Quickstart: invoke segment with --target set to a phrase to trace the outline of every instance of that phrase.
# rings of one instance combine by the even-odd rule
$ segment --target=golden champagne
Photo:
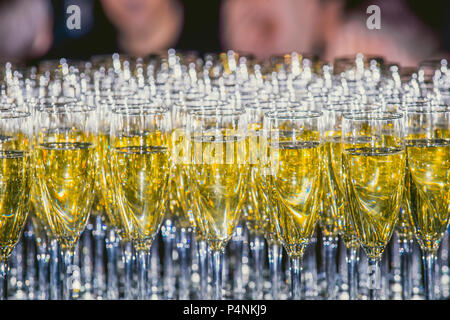
[[[109,225],[116,229],[123,240],[127,240],[127,234],[123,232],[124,227],[118,213],[117,204],[114,198],[114,193],[113,180],[111,166],[112,155],[109,134],[101,133],[97,135],[96,156],[97,174],[95,178],[95,187],[100,209],[104,212],[107,218],[106,220]]]
[[[258,123],[249,125],[249,133],[246,137],[246,154],[248,166],[248,185],[244,200],[244,210],[247,226],[250,232],[255,233],[260,235],[264,235],[264,231],[269,228],[269,206],[267,193],[264,180],[261,173],[261,149],[262,145],[261,141],[262,137],[262,125]]]
[[[37,200],[41,201],[42,211],[38,210],[42,215],[43,222],[64,248],[72,247],[76,242],[84,229],[89,217],[94,196],[94,182],[95,170],[94,147],[91,143],[83,142],[50,142],[37,145],[35,157],[37,188]]]
[[[341,136],[328,132],[324,148],[325,185],[323,189],[329,192],[328,196],[323,201],[330,204],[327,215],[325,216],[327,228],[333,230],[337,228],[342,236],[347,246],[356,248],[360,246],[356,240],[356,233],[350,218],[350,214],[346,204],[344,184],[344,176],[342,162],[343,146],[341,140]]]
[[[8,258],[19,239],[25,223],[29,209],[29,198],[32,182],[31,157],[27,152],[21,151],[8,151],[0,150],[0,200],[0,259],[5,260]]]
[[[137,249],[149,249],[152,241],[158,231],[164,216],[164,200],[168,183],[169,173],[169,155],[166,147],[158,145],[151,145],[147,146],[131,146],[117,147],[113,149],[112,164],[112,169],[115,192],[115,200],[117,201],[119,216],[126,236],[134,242]],[[138,138],[135,137],[130,140],[131,142]]]
[[[323,151],[323,147],[319,142],[309,141],[280,141],[279,143],[270,145],[270,165],[271,169],[270,184],[271,201],[274,206],[277,231],[287,252],[291,258],[301,257],[314,232],[319,216],[319,192],[321,184],[321,167],[320,163]]]
[[[376,148],[364,147],[344,149],[343,158],[343,165],[345,177],[346,194],[351,216],[358,240],[370,258],[376,258],[380,257],[391,236],[397,222],[403,194],[405,167],[405,151],[399,148]]]
[[[231,237],[239,220],[240,213],[243,202],[243,195],[248,169],[245,159],[245,139],[238,135],[218,135],[194,136],[192,142],[193,162],[191,166],[189,178],[193,189],[194,211],[196,224],[206,236],[211,250],[223,250],[226,244]]]
[[[268,139],[263,135],[259,135],[259,146],[258,173],[253,181],[253,185],[259,197],[256,198],[260,212],[261,219],[262,223],[261,224],[264,236],[269,245],[277,244],[281,246],[281,240],[277,231],[276,227],[275,204],[270,196],[270,164],[268,160],[270,157],[270,148],[268,148]]]
[[[184,129],[174,129],[170,137],[171,155],[171,171],[167,196],[167,202],[168,210],[178,227],[185,228],[196,227],[192,216],[192,194],[191,189],[188,183],[189,162],[187,158],[188,149],[188,142]]]
[[[410,181],[408,198],[410,219],[413,226],[416,237],[422,249],[429,251],[437,251],[439,243],[448,226],[450,210],[450,140],[446,139],[417,139],[407,141],[407,159],[409,168],[408,177]]]
[[[404,186],[405,184],[404,190],[401,209],[400,210],[399,217],[396,228],[396,232],[400,239],[409,240],[413,240],[414,232],[410,221],[411,211],[410,193],[411,187],[411,180],[409,172],[409,167],[407,157],[406,159],[405,173]]]

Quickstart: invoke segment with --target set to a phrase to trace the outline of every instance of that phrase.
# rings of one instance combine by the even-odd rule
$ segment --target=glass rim
[[[235,116],[241,116],[246,114],[246,110],[243,108],[222,108],[210,107],[212,108],[207,108],[195,109],[191,111],[191,116],[195,118],[211,118],[219,116],[231,117]]]
[[[31,112],[18,110],[16,109],[0,109],[0,119],[6,120],[7,119],[19,119],[31,117]]]
[[[280,102],[283,103],[289,104],[290,102],[281,101],[275,100],[267,100],[263,101],[254,101],[244,104],[244,108],[247,109],[256,110],[260,109],[264,110],[265,109],[269,109],[268,105],[269,106],[276,106],[276,104]],[[292,103],[290,104],[295,104],[299,105],[299,103]]]
[[[96,109],[95,106],[86,104],[81,101],[69,103],[64,102],[60,102],[47,104],[38,104],[36,107],[36,111],[41,113],[54,114],[65,114],[84,113],[88,113],[93,111]]]
[[[210,104],[204,107],[212,108],[216,106],[218,107],[223,106],[229,105],[231,104],[224,101],[217,100],[211,99],[213,100],[187,100],[189,101],[184,100],[178,101],[173,103],[174,106],[181,108],[186,108],[188,109],[192,107],[196,107],[201,108],[203,103],[204,104]]]
[[[161,107],[161,108],[165,107],[162,100],[153,101],[145,99],[140,100],[140,98],[135,98],[137,99],[133,99],[128,102],[122,101],[118,103],[114,102],[113,102],[111,107],[112,109],[119,108],[152,108]]]
[[[156,106],[154,107],[141,108],[137,107],[133,108],[128,107],[120,108],[114,108],[110,111],[114,114],[121,116],[136,116],[155,115],[159,115],[168,114],[170,108],[161,106]]]
[[[342,113],[349,112],[368,112],[372,111],[376,112],[378,110],[382,108],[383,104],[382,102],[365,102],[356,100],[354,101],[340,101],[333,103],[328,102],[322,103],[323,110],[330,112]],[[355,104],[353,109],[352,104]],[[333,108],[334,105],[337,108]]]
[[[76,97],[54,96],[43,96],[45,97],[40,97],[36,98],[38,106],[39,105],[49,104],[56,103],[65,103],[65,104],[81,102],[82,100]]]
[[[410,114],[427,114],[446,113],[450,113],[450,106],[445,104],[435,104],[437,105],[430,104],[432,105],[416,106],[401,106],[400,109],[403,113]]]
[[[398,120],[403,118],[403,114],[401,113],[395,112],[378,111],[374,112],[354,112],[344,113],[343,116],[344,119],[354,121],[381,121]]]
[[[264,114],[264,118],[265,117],[271,120],[291,120],[312,119],[316,119],[320,118],[323,114],[323,112],[319,111],[310,110],[290,109],[279,109],[281,110],[276,110],[270,111]]]

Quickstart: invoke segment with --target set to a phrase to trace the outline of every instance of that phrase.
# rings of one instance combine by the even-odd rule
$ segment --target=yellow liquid
[[[343,148],[340,136],[331,136],[326,139],[324,149],[325,183],[324,190],[328,191],[329,193],[324,202],[330,205],[326,215],[327,229],[331,230],[338,229],[348,247],[358,247],[359,245],[356,240],[356,233],[350,218],[350,214],[346,204],[344,184],[344,176],[342,162],[342,158]]]
[[[96,157],[97,169],[97,175],[95,179],[96,183],[97,198],[99,202],[99,206],[105,214],[107,218],[106,220],[109,225],[116,229],[123,240],[128,240],[127,235],[124,231],[124,227],[121,220],[118,212],[117,203],[114,197],[115,196],[113,184],[113,175],[111,167],[112,155],[109,134],[98,134],[97,139]]]
[[[43,222],[64,248],[73,247],[84,229],[88,220],[94,196],[94,177],[95,169],[94,148],[92,144],[80,142],[52,142],[38,145],[35,157],[37,188],[37,198],[43,211],[38,210],[42,215]]]
[[[271,171],[269,188],[270,192],[271,202],[274,206],[275,224],[281,240],[290,257],[301,257],[314,232],[319,216],[319,192],[321,184],[321,167],[320,163],[324,147],[317,142],[286,141],[270,146],[270,165]]]
[[[189,166],[189,162],[187,158],[189,145],[184,129],[176,129],[172,131],[170,144],[171,148],[171,172],[167,196],[167,210],[178,227],[185,228],[195,227],[195,223],[192,214],[192,194],[191,189],[188,183]]]
[[[264,148],[261,124],[256,123],[249,126],[249,132],[246,138],[246,156],[249,170],[247,178],[248,183],[244,200],[244,210],[247,226],[250,232],[263,236],[267,230],[270,230],[269,206],[267,190],[265,186],[265,182],[261,174],[262,167],[261,166],[262,159],[261,158],[261,148]],[[268,235],[270,236],[270,231]]]
[[[416,237],[422,249],[429,251],[435,251],[439,248],[439,243],[448,226],[450,207],[450,140],[440,139],[427,140],[423,139],[411,140],[407,142],[407,157],[409,168],[409,173],[410,185],[408,198],[410,219],[413,226]]]
[[[410,178],[408,161],[406,158],[405,177],[404,181],[405,187],[402,201],[402,205],[400,210],[398,222],[396,228],[396,232],[400,239],[411,240],[413,239],[414,233],[412,225],[410,220],[411,212],[410,200],[409,199],[411,187],[411,180]]]
[[[149,250],[152,241],[159,229],[164,216],[164,199],[166,195],[169,175],[169,155],[166,147],[160,146],[129,146],[113,148],[112,167],[115,194],[115,198],[117,202],[119,215],[123,229],[127,237],[133,241],[138,250],[144,249]]]
[[[244,188],[248,167],[245,162],[245,138],[229,135],[218,138],[214,136],[193,136],[194,160],[190,168],[190,184],[193,188],[194,216],[197,225],[205,235],[211,250],[223,250],[234,231],[239,220],[243,199]]]
[[[8,258],[19,239],[26,220],[29,208],[29,197],[32,183],[31,156],[23,151],[0,151],[0,221],[0,258],[4,260]]]
[[[345,150],[343,156],[343,165],[345,176],[346,193],[352,221],[356,231],[358,240],[370,258],[380,258],[386,245],[390,239],[396,224],[403,195],[405,167],[405,151],[397,148],[351,148]]]

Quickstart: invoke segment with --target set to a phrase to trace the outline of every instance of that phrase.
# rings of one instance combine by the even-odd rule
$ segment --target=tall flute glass
[[[163,212],[169,176],[169,141],[170,119],[168,109],[162,107],[156,102],[149,105],[144,105],[129,107],[115,108],[111,117],[111,163],[113,186],[115,194],[114,198],[117,203],[119,217],[124,228],[124,232],[133,243],[136,253],[138,276],[138,299],[148,299],[148,273],[151,244],[159,230],[164,216]]]
[[[358,241],[368,256],[368,277],[369,299],[380,299],[381,274],[380,265],[382,254],[391,237],[398,219],[404,188],[405,160],[405,150],[403,124],[403,116],[399,114],[382,112],[362,112],[360,113],[346,113],[343,117],[342,129],[344,186],[352,224],[355,229]]]
[[[415,236],[421,248],[425,274],[425,295],[428,300],[435,299],[435,272],[436,256],[441,241],[449,223],[450,179],[450,109],[446,106],[414,106],[410,107],[406,106],[404,112],[406,119],[406,144],[408,169],[407,174],[408,183],[407,188],[407,200],[410,208],[409,213],[410,223],[412,224]]]
[[[190,274],[189,255],[191,244],[192,228],[196,226],[192,214],[192,191],[188,184],[188,177],[189,173],[188,164],[188,152],[189,140],[186,134],[186,129],[187,113],[189,108],[185,102],[182,102],[173,104],[172,111],[172,123],[173,129],[171,135],[171,173],[169,185],[168,202],[168,210],[172,215],[177,231],[177,245],[180,269],[178,281],[178,299],[185,300],[189,299],[190,293]],[[200,281],[208,280],[200,278]]]
[[[274,209],[275,223],[277,232],[290,258],[291,272],[291,293],[292,299],[300,299],[302,294],[301,282],[302,260],[306,248],[314,232],[319,216],[319,194],[321,183],[321,168],[320,161],[323,156],[322,123],[322,113],[313,111],[302,111],[294,109],[283,109],[266,113],[264,117],[264,134],[267,140],[268,155],[267,164],[270,171],[268,172],[270,201]]]
[[[200,110],[190,114],[188,124],[191,149],[190,183],[193,187],[193,196],[194,206],[198,208],[192,213],[195,215],[196,225],[203,229],[212,257],[213,298],[220,301],[223,297],[222,274],[224,249],[236,229],[243,201],[245,178],[248,173],[248,167],[245,156],[245,139],[247,131],[247,121],[244,109],[233,109],[230,105],[229,108],[220,108]]]
[[[35,112],[35,138],[36,142],[35,161],[35,170],[37,184],[36,197],[41,203],[42,210],[37,210],[43,223],[60,246],[64,273],[63,294],[63,299],[71,299],[74,295],[72,283],[75,248],[77,242],[87,223],[93,200],[94,181],[96,169],[94,155],[95,142],[93,133],[94,127],[90,121],[94,120],[93,108],[80,103],[54,103],[39,105]]]
[[[328,299],[335,297],[336,291],[336,286],[334,274],[335,269],[330,270],[328,269],[335,268],[334,264],[335,254],[333,247],[337,247],[337,239],[335,239],[334,232],[337,229],[342,236],[346,246],[347,252],[346,256],[349,299],[353,300],[357,299],[357,264],[359,244],[356,240],[356,234],[352,224],[349,218],[348,206],[345,200],[344,177],[342,163],[342,155],[343,149],[341,139],[341,134],[343,114],[360,111],[374,111],[380,108],[380,105],[372,104],[361,104],[354,98],[349,99],[339,100],[328,99],[323,108],[324,115],[325,131],[324,135],[325,142],[323,162],[324,168],[324,185],[322,191],[324,197],[323,203],[330,205],[324,207],[321,215],[322,228],[325,234],[324,241],[326,255],[325,259],[327,279],[327,295]]]
[[[112,109],[137,108],[141,105],[148,103],[148,101],[144,99],[132,97],[117,97],[110,94],[104,98],[96,97],[97,131],[97,141],[96,158],[98,170],[96,185],[100,194],[100,200],[103,206],[103,212],[106,216],[106,222],[108,227],[107,248],[107,265],[108,275],[107,284],[108,290],[107,294],[109,298],[117,298],[118,296],[116,263],[114,260],[117,256],[117,239],[120,243],[122,248],[122,260],[124,265],[123,284],[123,298],[127,300],[133,299],[134,295],[132,283],[132,270],[133,256],[132,247],[130,244],[131,240],[126,232],[124,232],[125,228],[123,221],[120,217],[113,186],[113,174],[111,164],[112,151],[110,134]]]
[[[267,186],[262,173],[264,169],[261,162],[261,146],[263,138],[263,119],[264,113],[274,110],[275,106],[275,102],[255,102],[244,105],[248,116],[248,134],[246,140],[246,153],[249,166],[248,186],[245,204],[246,222],[249,232],[250,240],[249,238],[252,261],[251,268],[254,282],[253,299],[263,299],[263,287],[264,281],[263,274],[264,264],[265,232],[269,227],[270,222],[269,213],[270,208],[268,200]],[[275,265],[279,260],[278,249],[274,247],[270,248],[269,262],[271,266],[277,268]],[[278,274],[272,273],[271,278],[272,286],[279,286],[277,278]],[[270,245],[275,244],[271,240]],[[272,292],[277,295],[276,291]]]
[[[7,298],[6,290],[7,278],[8,260],[15,246],[18,242],[24,227],[29,210],[30,200],[30,194],[32,182],[32,152],[33,148],[32,137],[32,118],[29,112],[10,110],[5,109],[0,112],[0,159],[1,163],[0,170],[0,281],[0,299]]]

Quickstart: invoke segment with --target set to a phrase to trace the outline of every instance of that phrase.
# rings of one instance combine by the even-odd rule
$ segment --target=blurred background
[[[385,57],[390,62],[405,66],[415,66],[421,60],[448,57],[450,52],[450,0],[419,1],[415,0],[383,0],[375,1],[353,0],[132,0],[0,0],[0,61],[32,63],[41,60],[59,58],[86,59],[93,55],[106,54],[116,52],[139,56],[144,56],[172,48],[185,51],[195,50],[201,53],[224,51],[230,49],[262,59],[294,51],[316,55],[327,61],[332,61],[336,58],[361,52],[368,55]],[[381,30],[370,30],[366,27],[367,7],[373,3],[381,7]],[[72,30],[67,27],[67,20],[71,15],[66,10],[72,4],[80,7],[81,28]]]

